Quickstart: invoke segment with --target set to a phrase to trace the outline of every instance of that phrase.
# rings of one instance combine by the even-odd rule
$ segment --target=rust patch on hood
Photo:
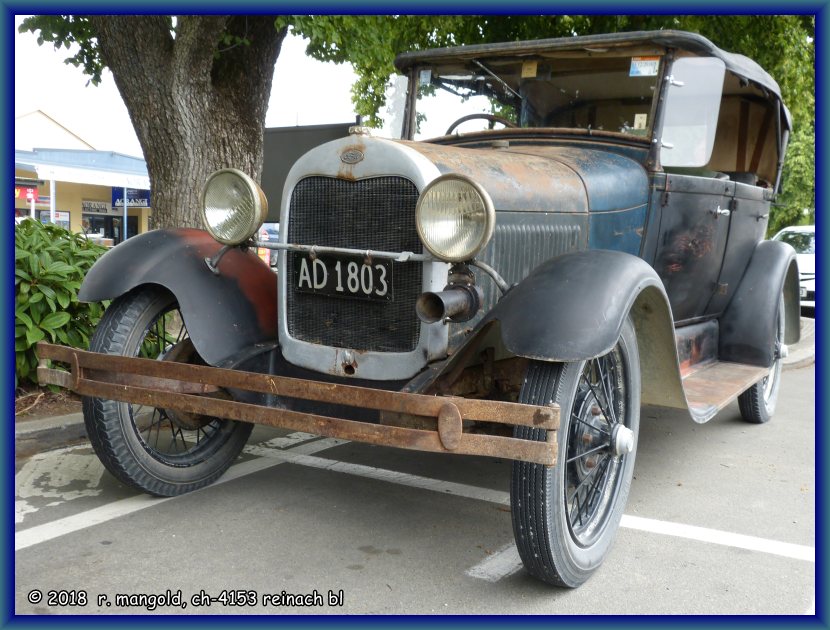
[[[531,211],[583,213],[588,212],[588,201],[585,187],[577,172],[568,166],[549,157],[523,154],[504,149],[456,147],[444,146],[420,142],[400,141],[404,145],[422,154],[435,164],[441,173],[455,173],[469,177],[483,186],[490,195],[498,211]]]
[[[366,145],[362,142],[355,142],[340,149],[338,156],[340,163],[338,171],[337,178],[349,181],[355,181],[356,179],[354,172],[356,165],[363,161],[366,151]]]

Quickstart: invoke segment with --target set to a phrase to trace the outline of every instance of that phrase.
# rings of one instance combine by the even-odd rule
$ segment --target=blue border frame
[[[668,6],[664,3],[643,1],[627,3],[592,0],[558,3],[527,0],[509,5],[510,14],[551,13],[597,14],[606,13],[633,14],[641,13],[664,14],[776,14],[816,14],[816,107],[818,112],[827,102],[825,37],[829,32],[828,0],[784,3],[743,0],[723,2],[712,0]],[[827,627],[827,608],[824,602],[827,550],[823,534],[827,524],[827,467],[821,455],[828,452],[827,431],[821,422],[830,385],[824,373],[825,339],[822,315],[829,280],[822,272],[816,312],[816,400],[819,412],[816,425],[816,617],[712,617],[672,618],[671,623],[710,626],[714,623],[745,626],[805,625]],[[173,5],[159,0],[112,5],[93,0],[66,3],[51,1],[32,2],[0,0],[0,85],[14,90],[12,34],[15,14],[56,13],[63,11],[92,12],[146,13],[160,11],[172,13],[176,10],[203,12],[224,9],[224,3],[177,2]],[[60,617],[14,617],[14,525],[9,513],[14,500],[14,422],[7,422],[3,434],[1,459],[3,463],[2,486],[6,518],[0,548],[4,578],[0,598],[0,624],[33,627],[84,624],[111,624],[113,618],[104,616]],[[438,0],[409,0],[389,5],[381,2],[265,2],[261,0],[233,4],[234,12],[260,13],[277,9],[286,13],[454,13],[458,14],[503,13],[505,5],[500,2],[468,0],[449,2]],[[607,624],[611,619],[616,624],[665,623],[661,618],[641,617],[629,621],[624,618],[476,617],[453,617],[453,625],[477,626],[507,623],[548,627],[554,622],[557,627],[578,626],[582,628]],[[420,617],[302,618],[245,617],[245,623],[278,623],[283,627],[312,627],[322,623],[373,625],[407,625],[434,624],[435,620]],[[822,212],[827,211],[827,191],[823,183],[829,180],[826,161],[827,129],[824,117],[816,116],[816,224],[821,244],[827,242],[828,232]],[[0,345],[4,362],[2,405],[8,412],[5,418],[14,419],[13,392],[14,387],[13,318],[7,316]],[[13,231],[4,231],[0,272],[7,279],[0,304],[8,314],[13,312]],[[239,625],[243,617],[147,617],[138,618],[118,617],[118,623],[128,625],[157,625],[162,622]],[[3,99],[0,132],[2,171],[14,175],[13,148],[13,108]],[[818,248],[818,265],[823,271],[826,257],[823,248]]]

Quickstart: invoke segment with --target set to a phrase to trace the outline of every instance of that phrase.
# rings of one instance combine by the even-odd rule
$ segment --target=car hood
[[[441,174],[455,173],[467,176],[482,185],[490,195],[497,211],[584,212],[606,212],[642,206],[647,203],[648,193],[647,173],[641,164],[625,156],[595,148],[530,146],[523,145],[507,148],[474,148],[433,144],[422,142],[399,141],[404,145],[424,156],[433,163]]]
[[[796,254],[796,256],[799,272],[802,275],[808,274],[813,276],[815,273],[815,254]]]
[[[406,177],[421,191],[439,176],[452,173],[468,177],[482,186],[490,196],[498,212],[580,213],[613,211],[644,207],[647,203],[649,191],[647,174],[643,166],[634,159],[597,147],[519,145],[503,148],[503,143],[495,142],[482,146],[450,146],[431,143],[388,139],[356,134],[318,146],[302,156],[293,166],[286,180],[282,202],[280,226],[288,226],[288,202],[298,181],[310,176],[327,176],[349,181],[388,176]]]

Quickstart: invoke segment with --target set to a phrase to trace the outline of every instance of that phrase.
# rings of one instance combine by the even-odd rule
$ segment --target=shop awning
[[[76,150],[48,149],[36,149],[32,151],[15,151],[15,164],[17,168],[29,168],[37,174],[38,179],[93,185],[145,189],[150,189],[150,182],[144,160],[113,152]]]

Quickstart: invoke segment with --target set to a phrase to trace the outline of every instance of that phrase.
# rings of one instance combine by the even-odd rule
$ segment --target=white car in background
[[[277,242],[279,241],[279,223],[263,223],[257,235],[258,240],[266,242],[270,241]],[[271,267],[275,269],[277,266],[277,250],[267,250],[268,262]]]
[[[814,310],[815,306],[815,225],[795,226],[785,228],[776,234],[772,240],[782,241],[792,246],[796,250],[800,279],[800,293],[802,309]]]

